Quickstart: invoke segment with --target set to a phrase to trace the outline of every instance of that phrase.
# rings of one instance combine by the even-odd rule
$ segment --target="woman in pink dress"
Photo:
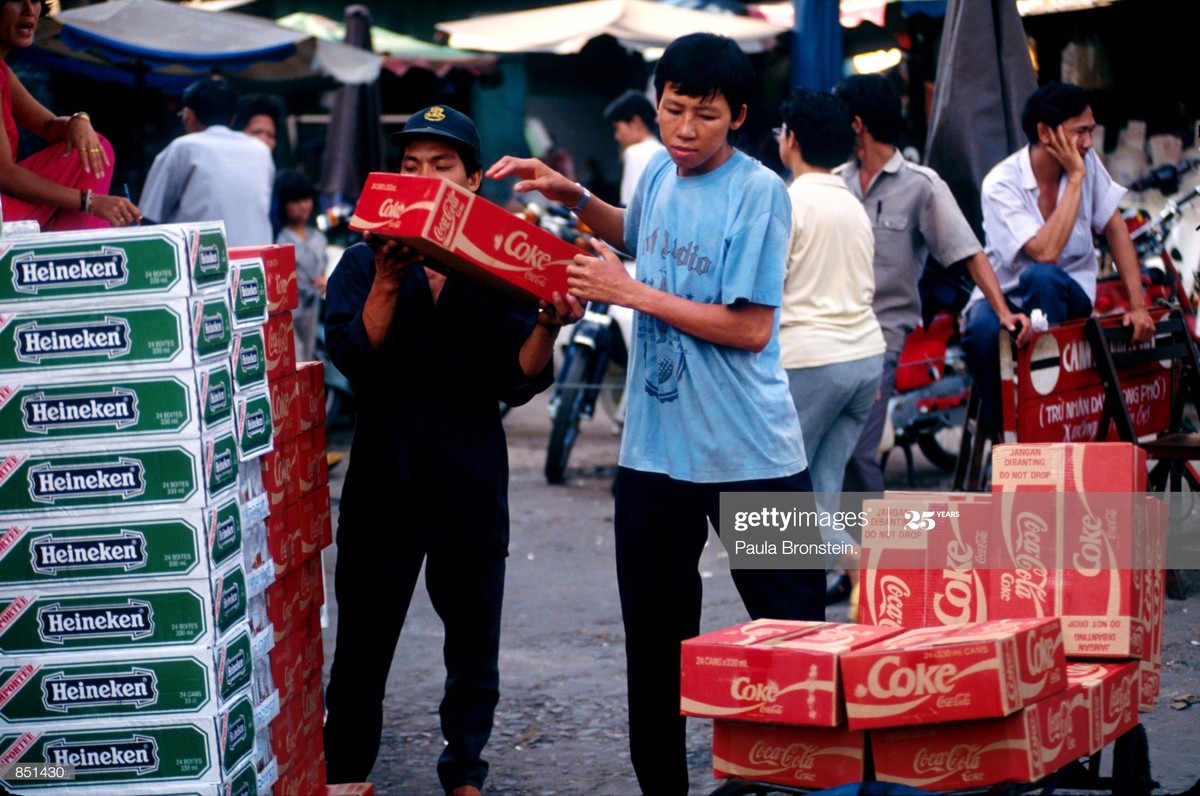
[[[15,47],[31,47],[37,23],[45,4],[40,0],[0,0],[0,107],[3,117],[3,133],[0,137],[0,198],[4,221],[37,220],[43,231],[94,228],[127,225],[140,221],[139,209],[125,198],[107,194],[111,183],[112,149],[108,141],[96,133],[86,112],[59,117],[38,103],[3,61]],[[15,161],[19,140],[18,126],[51,142],[48,147],[19,162]]]

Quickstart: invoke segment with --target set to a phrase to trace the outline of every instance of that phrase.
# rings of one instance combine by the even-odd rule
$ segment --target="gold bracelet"
[[[68,117],[67,122],[68,126],[71,120],[77,118],[81,118],[85,120],[91,125],[91,117],[87,112],[81,111],[72,114]]]

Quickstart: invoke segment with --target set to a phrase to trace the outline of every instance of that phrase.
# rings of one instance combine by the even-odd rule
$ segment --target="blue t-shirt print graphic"
[[[671,402],[679,397],[679,386],[687,368],[685,352],[677,328],[648,314],[638,313],[637,337],[641,342],[644,361],[651,365],[646,368],[645,391],[661,403]],[[660,290],[667,290],[665,277],[658,286]]]
[[[713,261],[710,257],[699,255],[699,245],[693,241],[682,243],[676,240],[673,245],[669,233],[662,229],[655,229],[649,236],[646,249],[650,252],[656,252],[669,262],[673,262],[676,267],[685,268],[700,275],[706,275],[710,271]],[[657,247],[661,235],[661,248]]]

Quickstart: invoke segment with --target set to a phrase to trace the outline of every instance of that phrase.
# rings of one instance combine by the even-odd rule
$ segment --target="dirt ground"
[[[558,796],[568,794],[638,794],[627,750],[623,641],[613,551],[611,484],[619,442],[604,411],[584,424],[565,486],[548,486],[541,475],[549,426],[545,395],[507,416],[511,471],[512,534],[502,630],[501,691],[494,732],[485,754],[492,767],[485,792],[494,796]],[[440,794],[434,763],[443,745],[436,714],[444,677],[441,661],[441,624],[419,586],[391,669],[381,751],[371,779],[382,796]],[[1151,746],[1151,771],[1163,794],[1181,794],[1200,779],[1200,752],[1195,751],[1200,729],[1200,587],[1185,601],[1167,601],[1163,698],[1155,712],[1142,715]],[[705,584],[703,630],[715,629],[747,620],[729,575],[727,558],[713,534],[700,562]],[[717,787],[711,773],[711,722],[693,719],[689,723],[688,750],[693,794],[709,793]],[[326,677],[333,652],[333,626],[338,616],[331,589],[336,547],[326,551],[329,626],[326,630]],[[948,490],[949,478],[916,455],[917,487]],[[888,462],[888,488],[909,488],[901,454]],[[332,470],[335,515],[345,465],[344,461]],[[330,449],[348,453],[349,434],[331,434]],[[830,620],[846,620],[844,603],[829,610]],[[1170,705],[1187,705],[1189,695],[1198,702],[1179,710]]]

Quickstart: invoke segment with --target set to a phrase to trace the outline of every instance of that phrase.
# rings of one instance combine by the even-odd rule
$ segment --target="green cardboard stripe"
[[[241,461],[254,459],[272,450],[273,444],[273,432],[270,394],[264,391],[256,391],[236,396],[235,401],[235,432]]]
[[[123,447],[98,453],[85,453],[66,445],[46,453],[20,454],[0,454],[0,516],[33,515],[52,513],[66,509],[90,509],[150,507],[158,505],[176,505],[182,507],[201,507],[206,498],[204,485],[223,483],[237,477],[236,447],[231,432],[214,440],[211,448],[206,446],[205,475],[201,481],[199,448],[208,439],[189,440],[191,447],[171,446]]]
[[[91,299],[99,297],[185,296],[208,287],[225,285],[228,274],[228,261],[222,244],[219,252],[213,244],[202,248],[200,231],[171,226],[44,234],[11,239],[0,244],[0,302],[13,304],[66,299]],[[196,240],[193,246],[187,245],[193,236]]]
[[[215,731],[202,722],[177,725],[70,730],[48,727],[41,733],[34,729],[0,736],[0,758],[17,763],[45,763],[74,765],[74,787],[89,785],[117,785],[125,783],[205,782],[219,778]],[[27,782],[0,780],[7,787],[23,792],[61,787],[61,783],[51,781]]]
[[[260,327],[266,322],[268,307],[267,302],[266,273],[262,261],[256,260],[234,260],[231,269],[231,304],[235,324],[239,326],[256,325]]]
[[[194,373],[179,371],[132,378],[92,379],[55,384],[34,378],[18,379],[10,378],[0,381],[0,445],[34,445],[56,440],[113,437],[125,439],[171,435],[196,435],[200,429],[200,405]]]
[[[267,359],[264,334],[261,327],[236,330],[232,346],[231,361],[234,383],[239,391],[265,388],[267,384]]]
[[[157,591],[133,589],[99,594],[23,594],[0,600],[0,653],[7,655],[77,651],[81,649],[113,649],[195,644],[215,639],[211,597],[202,586],[201,590],[182,588]]]
[[[206,708],[215,713],[214,695],[217,685],[217,673],[213,660],[202,657],[156,658],[150,656],[99,663],[68,662],[59,664],[52,658],[27,658],[19,665],[3,666],[0,671],[0,719],[11,724],[39,722],[57,723],[127,716],[145,717],[181,714],[199,714]]]

